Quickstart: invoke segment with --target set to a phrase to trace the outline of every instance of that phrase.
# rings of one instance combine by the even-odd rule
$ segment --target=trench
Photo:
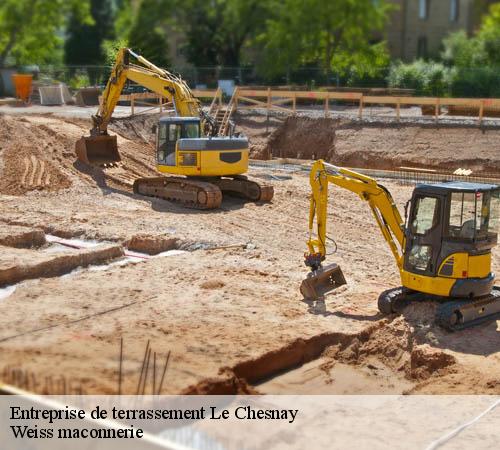
[[[456,360],[453,356],[441,350],[418,344],[410,326],[402,316],[382,320],[355,334],[335,333],[325,333],[306,339],[298,339],[280,348],[266,353],[258,357],[221,369],[219,377],[207,379],[185,390],[184,394],[270,394],[307,395],[370,394],[385,394],[392,395],[412,393],[422,384],[432,377],[444,376],[455,371]]]
[[[64,278],[85,272],[102,271],[108,270],[114,267],[140,263],[154,258],[173,257],[186,253],[188,251],[174,248],[151,254],[126,249],[120,244],[114,244],[109,242],[74,238],[64,238],[49,234],[44,234],[43,246],[30,250],[37,255],[42,255],[48,258],[34,263],[28,261],[0,269],[0,302],[13,295],[20,285],[28,281],[34,281],[44,278],[60,277]],[[27,243],[19,241],[21,248],[25,248]],[[171,242],[168,247],[172,247]]]

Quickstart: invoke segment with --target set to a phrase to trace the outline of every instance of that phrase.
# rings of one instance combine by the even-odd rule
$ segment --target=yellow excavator
[[[182,79],[159,67],[125,47],[118,52],[116,61],[105,89],[97,114],[93,116],[93,127],[90,131],[90,136],[84,136],[76,142],[76,152],[78,160],[85,164],[104,169],[117,165],[121,159],[118,149],[116,136],[108,134],[108,125],[126,82],[130,80],[166,98],[174,104],[175,116],[162,116],[156,127],[156,155],[157,169],[160,173],[174,175],[136,179],[133,186],[134,192],[141,195],[157,197],[176,202],[188,207],[203,209],[218,208],[221,204],[223,191],[254,201],[269,202],[273,196],[273,186],[260,184],[244,175],[248,170],[248,141],[246,137],[225,134],[226,129],[233,130],[232,126],[221,128],[212,117],[206,114],[188,86]],[[135,58],[136,64],[131,62],[131,58]]]
[[[497,245],[500,210],[500,186],[456,181],[433,184],[418,184],[405,208],[405,222],[402,218],[389,191],[372,178],[348,169],[335,166],[318,159],[313,165],[310,174],[310,183],[312,191],[310,203],[308,251],[305,255],[305,264],[312,269],[299,287],[305,299],[316,300],[332,290],[346,283],[342,270],[337,264],[322,267],[327,254],[326,243],[330,239],[327,234],[328,188],[330,183],[358,194],[360,198],[368,203],[379,227],[392,252],[399,270],[402,286],[384,291],[378,298],[378,308],[382,314],[398,313],[411,301],[432,299],[438,301],[436,323],[450,330],[458,330],[500,317],[500,286],[494,286],[495,277],[491,270],[491,250]]]

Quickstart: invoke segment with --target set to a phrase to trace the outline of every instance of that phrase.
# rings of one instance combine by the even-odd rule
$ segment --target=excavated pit
[[[434,125],[414,124],[363,123],[355,121],[297,116],[289,116],[281,122],[274,123],[266,139],[262,139],[258,131],[253,129],[251,117],[240,118],[243,128],[252,138],[255,133],[257,142],[252,149],[252,157],[256,159],[293,158],[305,160],[324,159],[337,165],[351,167],[388,170],[410,167],[426,169],[441,169],[452,173],[455,169],[464,168],[472,170],[474,174],[500,174],[500,158],[496,150],[500,132],[499,127],[483,128],[472,126],[438,124]],[[255,118],[256,124],[260,120]]]
[[[275,394],[404,394],[417,391],[421,383],[457,372],[457,361],[452,355],[423,343],[419,343],[407,321],[402,316],[391,319],[385,319],[355,335],[339,333],[324,333],[306,340],[299,339],[282,348],[266,353],[256,358],[242,362],[230,368],[221,368],[220,377],[208,379],[186,389],[184,394],[243,394],[248,393]]]

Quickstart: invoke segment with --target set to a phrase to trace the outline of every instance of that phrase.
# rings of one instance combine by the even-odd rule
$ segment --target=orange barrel
[[[12,80],[14,84],[16,93],[16,97],[24,101],[24,102],[28,102],[31,94],[32,80],[33,76],[30,74],[12,74]]]

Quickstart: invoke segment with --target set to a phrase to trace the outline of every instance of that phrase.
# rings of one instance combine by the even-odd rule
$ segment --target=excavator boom
[[[326,256],[327,229],[328,185],[331,183],[355,193],[362,199],[368,202],[378,225],[384,237],[388,243],[399,267],[402,265],[402,251],[404,244],[404,223],[392,197],[388,190],[369,177],[353,171],[326,163],[322,160],[318,160],[313,164],[310,174],[310,183],[312,192],[310,200],[309,227],[309,238],[307,243],[309,251],[305,256],[305,264],[312,269],[301,285],[301,292],[305,298],[315,299],[346,283],[345,278],[340,267],[336,263],[323,267],[322,263]],[[315,221],[317,229],[316,237],[313,237]]]
[[[140,55],[135,54],[131,49],[123,48],[119,52],[104,92],[97,114],[93,116],[93,127],[90,132],[90,136],[83,136],[76,144],[77,159],[86,164],[102,167],[115,164],[121,160],[115,136],[108,135],[107,128],[124,87],[127,80],[131,80],[172,101],[177,115],[184,117],[201,117],[201,110],[199,101],[195,98],[187,84],[180,78],[163,69],[159,68]],[[143,66],[130,63],[130,57],[134,57]]]

